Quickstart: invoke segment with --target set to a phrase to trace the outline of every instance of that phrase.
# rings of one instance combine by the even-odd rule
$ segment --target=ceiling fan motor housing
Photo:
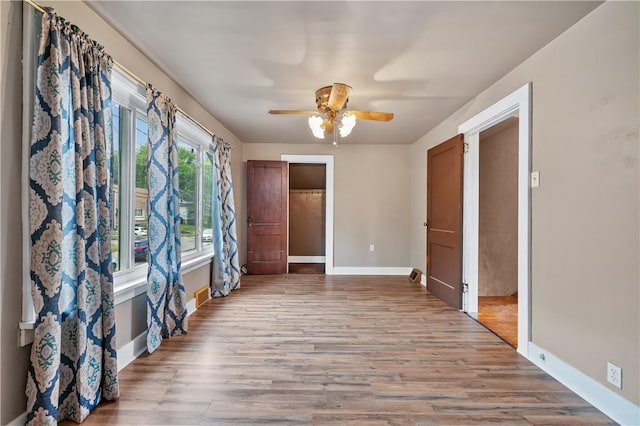
[[[327,113],[332,110],[328,104],[330,96],[333,87],[331,84],[330,86],[326,86],[319,89],[315,91],[317,109],[323,113]],[[345,101],[343,106],[341,110],[346,108],[348,101],[348,97]],[[337,110],[333,112],[338,112]],[[347,87],[351,88],[350,86]]]

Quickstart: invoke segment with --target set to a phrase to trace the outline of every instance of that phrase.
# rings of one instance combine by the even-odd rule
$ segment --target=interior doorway
[[[518,132],[519,120],[516,114],[480,132],[479,143],[479,183],[478,248],[478,305],[477,320],[516,349],[518,320],[517,315],[518,293],[517,261],[518,247],[518,206],[517,202],[518,158]]]
[[[289,195],[288,210],[289,216],[288,269],[289,273],[314,273],[325,274],[325,239],[326,217],[326,164],[289,163]]]
[[[292,247],[290,239],[287,249],[288,259],[288,265],[296,264],[305,264],[301,266],[294,265],[294,270],[289,270],[289,272],[295,272],[295,267],[301,267],[307,269],[313,267],[312,263],[324,263],[324,273],[328,275],[332,275],[334,262],[333,256],[334,250],[334,218],[333,214],[334,210],[334,155],[281,155],[281,160],[289,163],[289,167],[294,164],[294,173],[296,173],[296,168],[306,165],[322,166],[314,170],[324,170],[324,214],[322,225],[324,228],[324,240],[320,242],[324,247],[324,257],[320,256],[310,256],[300,257],[292,256],[291,249]],[[306,196],[303,190],[301,197],[307,196],[318,200],[320,195],[311,195],[308,190]],[[289,233],[291,233],[291,226],[300,226],[300,223],[291,223],[291,217],[289,217]],[[307,187],[308,184],[301,184]]]
[[[479,311],[480,277],[480,171],[481,133],[512,117],[518,116],[517,137],[517,247],[516,255],[517,259],[517,352],[528,358],[529,344],[531,340],[530,283],[530,189],[529,185],[530,173],[531,109],[531,83],[528,83],[459,126],[458,131],[464,135],[466,152],[464,165],[463,242],[463,282],[467,284],[468,291],[464,293],[463,304],[463,311],[477,317]]]

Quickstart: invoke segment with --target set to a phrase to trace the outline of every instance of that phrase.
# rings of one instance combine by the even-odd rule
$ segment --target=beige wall
[[[611,361],[623,368],[624,385],[622,390],[611,389],[636,404],[640,404],[640,292],[639,168],[639,26],[640,2],[607,2],[513,70],[423,137],[412,146],[411,207],[412,264],[425,267],[425,232],[421,224],[425,217],[426,171],[426,150],[456,134],[458,125],[528,82],[533,82],[532,107],[532,170],[540,170],[540,187],[532,190],[532,232],[531,309],[533,342],[605,385],[606,362]]]
[[[518,153],[518,118],[512,118],[480,133],[479,154],[479,183],[478,296],[507,296],[517,292],[518,238],[517,218],[518,220],[517,189]]]
[[[409,212],[406,207],[409,203],[409,193],[403,189],[409,186],[409,160],[410,148],[406,146],[374,145],[348,145],[348,140],[335,149],[330,143],[306,144],[243,144],[244,160],[279,160],[282,154],[299,155],[334,155],[334,267],[409,267]],[[369,244],[375,244],[375,252],[369,252]],[[246,215],[241,222],[243,228],[246,227]]]
[[[2,148],[0,176],[3,185],[0,189],[0,253],[0,317],[1,352],[0,375],[0,424],[6,424],[25,411],[26,402],[24,393],[30,346],[20,348],[17,339],[19,323],[21,319],[21,289],[23,260],[21,255],[22,227],[21,193],[24,189],[21,177],[21,149],[22,73],[21,66],[22,44],[22,2],[12,2],[0,1],[0,84],[2,95],[0,99],[0,132]],[[234,184],[241,188],[243,184],[242,143],[209,114],[187,93],[88,8],[83,2],[59,2],[41,1],[44,6],[53,6],[59,14],[78,26],[103,45],[116,60],[140,77],[151,82],[160,90],[168,94],[177,105],[216,134],[223,137],[232,147],[232,165]],[[144,295],[116,306],[116,317],[118,333],[116,346],[121,347],[143,331],[146,319]],[[184,279],[188,297],[193,298],[193,288],[200,285],[205,275],[208,283],[208,267],[185,274]],[[236,211],[242,215],[243,201],[238,189],[235,198]]]

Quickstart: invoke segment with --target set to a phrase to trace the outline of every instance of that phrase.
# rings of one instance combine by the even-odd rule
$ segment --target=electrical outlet
[[[370,252],[374,252],[375,251],[375,247],[374,244],[370,244],[369,246],[369,250]]]
[[[622,389],[622,371],[621,367],[619,367],[607,361],[607,382],[620,389]]]

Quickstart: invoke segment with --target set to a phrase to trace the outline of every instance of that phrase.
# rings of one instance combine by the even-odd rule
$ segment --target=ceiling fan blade
[[[340,83],[334,83],[332,87],[330,95],[328,101],[328,107],[335,111],[341,111],[347,101],[352,88],[346,84]]]
[[[355,115],[357,119],[380,121],[390,121],[394,118],[394,114],[389,112],[364,111],[349,110],[348,113]]]
[[[318,114],[318,110],[269,110],[270,115],[271,114],[288,114],[305,115],[309,115]]]

